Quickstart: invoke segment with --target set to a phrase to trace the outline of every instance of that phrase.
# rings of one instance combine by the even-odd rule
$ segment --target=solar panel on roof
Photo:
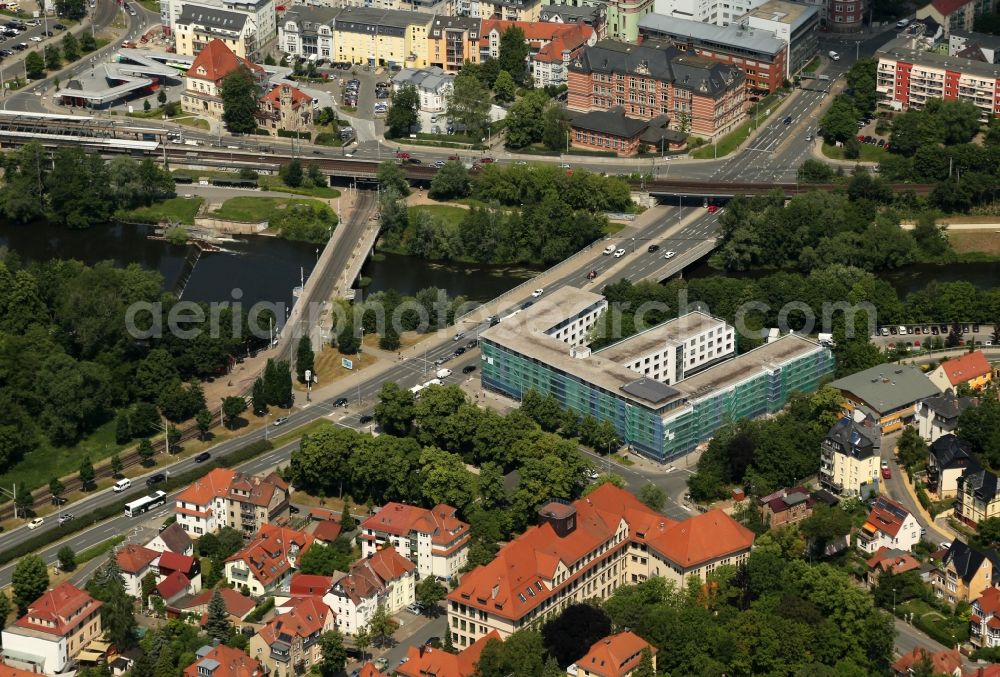
[[[655,380],[643,377],[622,385],[619,389],[628,394],[655,404],[666,400],[678,395],[679,391],[674,388],[663,383]]]

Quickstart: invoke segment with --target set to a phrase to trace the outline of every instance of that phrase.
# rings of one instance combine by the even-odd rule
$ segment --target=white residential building
[[[921,528],[915,517],[900,504],[884,496],[879,496],[874,502],[865,523],[858,533],[858,547],[868,553],[874,553],[883,547],[911,552],[913,546],[920,541]]]
[[[127,544],[116,552],[116,559],[121,571],[126,593],[133,597],[140,597],[142,593],[141,581],[149,572],[158,573],[158,563],[161,553],[139,545]]]
[[[663,14],[674,18],[691,20],[723,26],[729,25],[751,10],[763,4],[764,0],[700,0],[655,0],[653,12],[657,14]]]
[[[222,9],[247,15],[254,25],[256,32],[256,50],[262,53],[275,41],[277,36],[276,5],[274,0],[197,0],[196,4],[185,0],[160,0],[161,21],[165,29],[171,32],[175,31],[184,5],[197,5],[207,8]]]
[[[393,90],[397,91],[407,84],[413,85],[419,97],[419,106],[420,110],[433,113],[443,112],[447,109],[448,99],[453,89],[454,75],[446,73],[442,68],[435,66],[419,69],[405,68],[399,71],[393,78]]]
[[[230,485],[235,475],[235,471],[224,468],[217,468],[191,484],[177,495],[175,505],[176,522],[189,534],[196,537],[209,533],[214,533],[226,524],[227,496]]]
[[[322,600],[336,613],[336,624],[339,631],[347,635],[354,635],[361,629],[367,627],[377,608],[382,605],[390,615],[415,602],[416,568],[411,562],[399,554],[394,547],[386,547],[352,565],[348,574],[336,582]]]
[[[976,405],[976,399],[972,397],[958,397],[949,389],[940,395],[929,397],[917,403],[915,407],[915,418],[919,435],[930,445],[943,436],[954,433],[956,429],[959,415],[966,409]]]
[[[469,525],[457,519],[455,508],[441,503],[430,510],[399,503],[389,503],[360,525],[361,532],[358,538],[362,548],[362,557],[369,557],[381,549],[390,546],[413,563],[420,578],[431,576],[449,580],[467,564],[470,529]]]
[[[311,5],[296,5],[285,11],[278,29],[278,42],[280,50],[294,56],[317,59],[330,59],[334,51],[334,32],[332,27],[333,21],[339,10],[332,7]]]

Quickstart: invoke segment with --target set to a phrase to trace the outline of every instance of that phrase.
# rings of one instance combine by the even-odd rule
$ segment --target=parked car
[[[482,164],[490,164],[495,162],[495,159],[491,157],[483,157],[478,161]]]
[[[455,350],[453,354],[457,357],[463,355],[466,351],[465,347],[460,347]]]
[[[370,423],[375,419],[371,414],[366,414],[359,417],[359,425],[365,425]]]
[[[414,603],[406,607],[406,610],[411,613],[416,615],[420,615],[422,613],[423,609],[422,605],[418,603]]]
[[[466,349],[472,349],[478,346],[478,339],[472,339],[465,345]]]
[[[438,160],[433,163],[433,166],[439,169],[443,168],[446,163],[442,160]]]
[[[909,19],[901,19],[896,22],[896,27],[901,29],[907,27],[910,23]]]
[[[602,254],[605,255],[610,255],[614,253],[616,249],[614,245],[609,245],[603,250]]]

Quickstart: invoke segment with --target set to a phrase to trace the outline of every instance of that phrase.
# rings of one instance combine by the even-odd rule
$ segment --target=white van
[[[122,479],[115,483],[113,487],[113,492],[118,493],[123,492],[131,487],[131,480],[127,479]]]
[[[612,254],[615,250],[615,246],[613,245],[608,245],[603,251],[603,255],[608,255]]]
[[[832,50],[828,52],[828,57],[834,61],[838,61],[841,59],[840,58],[839,54],[835,51]]]
[[[448,377],[452,374],[452,370],[447,368],[443,368],[436,371],[436,377],[439,379],[443,379]]]

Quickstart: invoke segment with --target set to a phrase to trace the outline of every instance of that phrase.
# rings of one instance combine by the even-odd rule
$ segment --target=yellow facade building
[[[333,60],[363,65],[388,67],[392,66],[422,68],[428,65],[428,38],[433,16],[427,13],[359,7],[347,7],[339,13],[333,21]]]

